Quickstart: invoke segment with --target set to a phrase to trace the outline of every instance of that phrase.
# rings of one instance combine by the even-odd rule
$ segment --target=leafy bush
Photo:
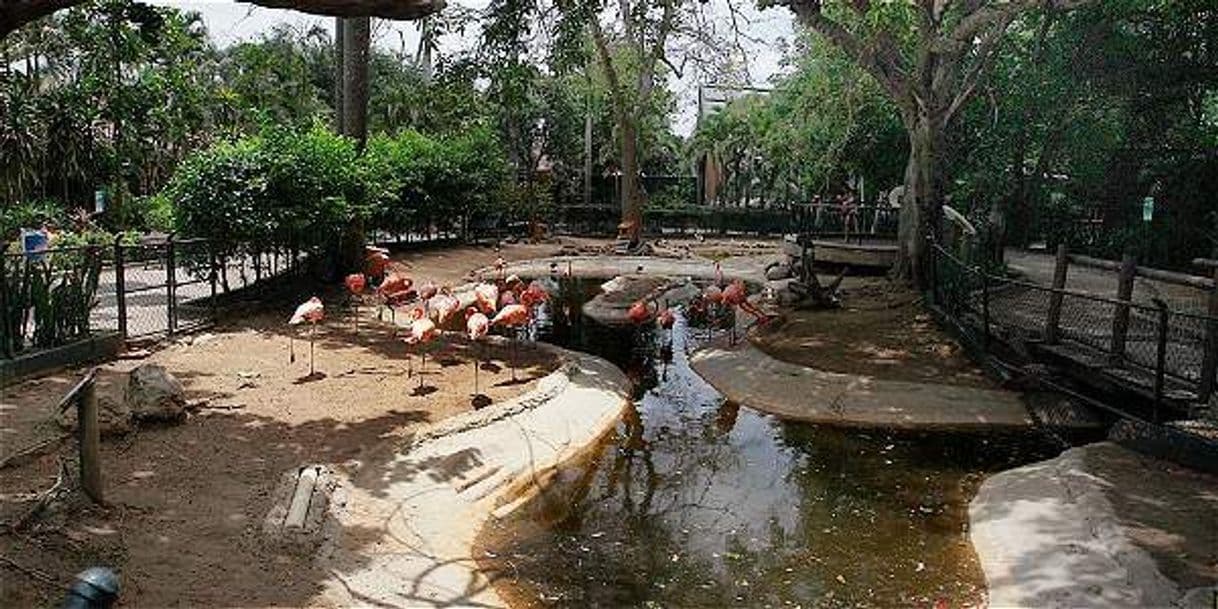
[[[511,184],[510,173],[502,148],[493,131],[482,126],[446,138],[432,138],[413,131],[405,131],[393,137],[378,137],[371,140],[364,158],[361,173],[367,185],[372,225],[379,229],[396,232],[425,230],[429,224],[455,226],[471,214],[490,209],[502,200]]]
[[[62,205],[55,201],[50,200],[22,202],[11,206],[0,206],[0,241],[18,240],[21,228],[38,228],[45,224],[54,226],[62,224],[66,218],[66,213]]]
[[[357,214],[363,214],[354,143],[318,126],[303,132],[272,128],[259,136],[231,142],[221,142],[189,158],[180,166],[163,195],[177,204],[173,215],[179,232],[185,236],[210,238],[218,244],[220,253],[230,253],[242,247],[265,250],[274,247],[290,246],[306,251],[319,252],[335,245],[344,226]]]

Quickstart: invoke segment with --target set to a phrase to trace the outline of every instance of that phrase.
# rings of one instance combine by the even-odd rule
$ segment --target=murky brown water
[[[889,607],[930,606],[943,599],[953,608],[981,603],[985,582],[967,538],[967,504],[984,473],[1053,455],[1039,438],[867,433],[785,422],[725,400],[690,369],[684,355],[693,334],[681,317],[672,335],[671,361],[666,362],[665,332],[613,330],[579,318],[577,302],[586,291],[569,286],[541,331],[549,340],[608,357],[640,384],[636,405],[611,439],[593,457],[569,467],[543,495],[505,520],[492,522],[482,534],[483,566],[495,574],[497,591],[516,605],[587,607],[727,607]]]

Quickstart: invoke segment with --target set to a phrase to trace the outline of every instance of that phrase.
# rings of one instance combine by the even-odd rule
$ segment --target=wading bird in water
[[[360,300],[366,287],[366,277],[361,273],[354,273],[347,276],[344,281],[352,302],[354,311],[354,323],[355,331],[358,332],[359,310]]]
[[[421,362],[419,376],[419,388],[422,389],[426,358],[425,345],[439,336],[440,332],[433,321],[427,316],[421,307],[416,307],[412,312],[412,319],[409,336],[405,339],[407,343],[414,346],[420,352]]]
[[[509,328],[511,332],[512,354],[511,368],[513,381],[517,381],[516,372],[517,336],[520,328],[527,324],[530,318],[530,313],[527,307],[521,304],[509,304],[496,313],[491,322],[491,326],[504,326]]]
[[[318,297],[314,296],[297,307],[294,313],[289,320],[289,325],[298,325],[306,321],[310,323],[310,376],[315,375],[314,360],[314,349],[316,324],[324,318],[324,305]],[[290,335],[290,363],[294,363],[295,359],[293,339]]]
[[[486,315],[481,312],[476,308],[471,306],[466,309],[466,328],[470,340],[481,345],[483,340],[489,332],[490,322]],[[481,357],[475,355],[474,362],[474,391],[475,399],[480,393],[478,386],[478,370]]]
[[[742,280],[736,279],[723,290],[722,297],[722,302],[730,307],[735,307],[753,316],[758,324],[766,324],[772,319],[749,300],[747,288]],[[733,314],[732,335],[732,340],[735,341],[735,321]]]

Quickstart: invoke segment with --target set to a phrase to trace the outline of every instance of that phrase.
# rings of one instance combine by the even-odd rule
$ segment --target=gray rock
[[[161,365],[148,363],[131,370],[125,397],[126,405],[129,409],[133,419],[140,420],[177,421],[185,416],[186,403],[183,384]]]
[[[766,267],[765,272],[765,276],[767,280],[775,281],[790,278],[792,275],[792,269],[790,265],[784,262],[775,262]]]

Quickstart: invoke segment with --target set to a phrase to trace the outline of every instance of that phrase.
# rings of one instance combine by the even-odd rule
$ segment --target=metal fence
[[[65,345],[100,332],[116,332],[128,340],[187,332],[213,323],[221,296],[299,271],[306,255],[290,248],[254,248],[247,245],[218,247],[207,239],[177,239],[172,236],[133,244],[116,240],[112,245],[55,248],[32,254],[5,254],[0,269],[0,284],[4,287],[0,301],[0,355],[7,358]]]
[[[1121,385],[1141,390],[1154,397],[1156,405],[1166,400],[1206,404],[1212,396],[1218,359],[1214,355],[1218,324],[1217,318],[1176,307],[1157,297],[1151,305],[1132,301],[1127,290],[1122,299],[1056,287],[1051,287],[995,275],[977,266],[967,264],[937,244],[932,245],[933,299],[942,312],[954,320],[970,341],[987,349],[995,338],[1018,350],[1034,348],[1079,362]]]

